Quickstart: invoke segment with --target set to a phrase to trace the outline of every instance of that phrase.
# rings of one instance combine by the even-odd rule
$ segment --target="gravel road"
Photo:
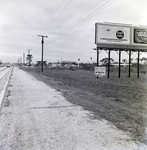
[[[15,67],[13,70],[8,89],[3,105],[4,105],[1,111],[0,122],[0,150],[66,150],[130,150],[146,150],[147,148],[142,144],[131,140],[130,134],[119,130],[112,124],[105,120],[93,119],[93,115],[90,111],[86,111],[81,107],[68,102],[62,94],[54,89],[48,86],[44,83],[38,80],[34,77],[24,71],[19,69]]]

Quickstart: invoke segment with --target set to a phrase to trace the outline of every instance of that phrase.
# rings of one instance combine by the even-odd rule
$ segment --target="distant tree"
[[[143,61],[147,61],[147,58],[143,57],[139,60]]]
[[[130,60],[131,64],[132,63],[134,59],[132,57]]]
[[[120,63],[115,61],[113,64],[118,64]]]
[[[78,65],[77,62],[72,62],[73,65]]]
[[[122,59],[122,61],[124,64],[128,62],[127,61],[126,59]]]
[[[108,58],[104,58],[101,60],[99,61],[102,62],[103,65],[107,65],[109,61],[109,59]],[[113,63],[114,61],[114,59],[112,58],[110,58],[110,63]]]
[[[147,61],[147,58],[143,57],[140,59],[140,61],[145,63],[146,65]]]
[[[142,61],[147,61],[147,58],[143,57],[140,59],[139,59],[142,63]],[[138,58],[135,59],[137,62]]]

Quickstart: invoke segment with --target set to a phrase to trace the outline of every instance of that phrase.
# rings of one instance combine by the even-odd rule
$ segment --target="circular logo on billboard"
[[[119,39],[122,39],[124,36],[124,32],[120,30],[119,29],[116,33],[116,37]]]

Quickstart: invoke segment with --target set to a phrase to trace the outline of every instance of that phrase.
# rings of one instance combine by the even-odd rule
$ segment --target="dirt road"
[[[92,112],[84,110],[82,107],[73,104],[67,101],[61,92],[55,90],[45,84],[29,74],[17,68],[14,68],[7,93],[7,95],[4,101],[4,106],[1,112],[0,121],[0,149],[3,150],[64,150],[118,150],[144,150],[147,148],[143,144],[134,142],[130,136],[129,133],[118,130],[116,127],[109,122],[105,120],[99,119],[94,119]]]

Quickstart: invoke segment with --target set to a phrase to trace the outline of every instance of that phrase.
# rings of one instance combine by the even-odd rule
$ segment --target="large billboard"
[[[105,25],[100,25],[102,24],[98,25],[97,41],[99,43],[115,44],[130,44],[130,28],[126,27],[115,26]]]
[[[95,44],[97,44],[97,47],[102,48],[117,48],[122,49],[120,48],[129,49],[146,49],[147,51],[147,30],[146,28],[134,27],[130,25],[116,24],[100,23],[96,23],[95,38]]]

